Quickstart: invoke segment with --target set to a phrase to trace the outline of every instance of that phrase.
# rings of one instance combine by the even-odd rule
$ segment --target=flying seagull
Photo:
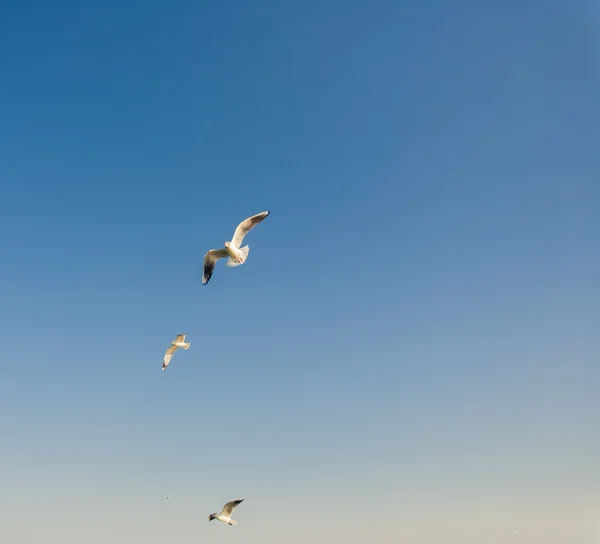
[[[208,283],[213,273],[216,263],[219,259],[229,257],[226,266],[231,267],[235,267],[244,263],[248,256],[249,250],[249,246],[240,247],[245,235],[253,228],[265,219],[270,213],[270,211],[265,211],[252,216],[241,222],[237,227],[234,233],[232,240],[225,242],[223,249],[212,249],[207,252],[204,257],[202,283],[204,285]]]
[[[185,340],[186,335],[185,334],[181,335],[178,335],[175,340],[171,342],[171,346],[167,349],[165,354],[162,369],[163,372],[166,369],[170,362],[172,358],[174,353],[181,347],[186,350],[191,346],[191,343],[186,343]]]
[[[233,511],[244,499],[240,499],[234,500],[225,504],[220,514],[214,513],[208,516],[209,521],[216,519],[222,522],[227,523],[231,526],[232,525],[237,525],[238,522],[230,517]]]
[[[173,494],[163,497],[163,499],[169,500],[175,495]]]

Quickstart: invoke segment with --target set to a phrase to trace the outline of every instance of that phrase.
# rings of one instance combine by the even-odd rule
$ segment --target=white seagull
[[[191,343],[186,343],[185,340],[186,335],[182,334],[177,336],[175,340],[171,342],[171,346],[167,349],[165,354],[162,369],[163,372],[166,369],[170,362],[174,354],[180,347],[186,350],[191,346]]]
[[[163,497],[163,499],[169,500],[175,495],[173,494]]]
[[[226,266],[231,267],[235,267],[244,263],[248,256],[249,250],[249,246],[240,247],[243,240],[246,234],[269,215],[271,211],[265,211],[252,216],[241,222],[237,227],[234,233],[232,240],[225,242],[223,249],[212,249],[207,252],[204,257],[202,283],[204,285],[208,283],[213,273],[216,263],[219,259],[229,257]]]
[[[232,525],[237,525],[238,522],[230,517],[233,511],[244,499],[240,499],[234,500],[225,504],[220,514],[214,513],[208,516],[209,521],[216,519],[222,522],[227,523],[231,526]]]

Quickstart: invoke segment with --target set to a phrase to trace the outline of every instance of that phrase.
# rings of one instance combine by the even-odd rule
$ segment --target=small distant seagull
[[[162,369],[163,372],[166,369],[170,362],[174,354],[180,347],[186,350],[191,346],[191,343],[186,343],[185,340],[186,335],[184,334],[182,335],[178,335],[175,340],[171,342],[171,346],[167,349],[165,354]]]
[[[169,500],[175,495],[173,494],[163,497],[163,499]]]
[[[245,235],[253,228],[265,219],[270,213],[270,211],[265,211],[250,217],[241,222],[237,227],[234,233],[232,240],[225,242],[224,249],[212,249],[207,252],[204,257],[202,283],[204,285],[208,283],[213,273],[216,263],[219,259],[229,257],[226,263],[226,267],[235,267],[244,263],[248,256],[249,250],[249,246],[240,247]]]
[[[515,528],[513,532],[515,532],[515,534],[518,530],[518,528]]]
[[[214,513],[208,516],[209,521],[216,519],[222,522],[227,523],[231,526],[232,525],[237,525],[238,522],[230,517],[233,511],[244,499],[240,499],[234,500],[225,504],[220,514]]]

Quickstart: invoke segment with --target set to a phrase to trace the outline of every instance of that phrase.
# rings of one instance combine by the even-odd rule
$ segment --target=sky
[[[600,9],[595,2],[378,1],[84,2],[5,1],[0,8],[0,337],[5,348],[0,383],[0,540],[14,544],[318,543],[503,544],[596,544],[600,538],[600,396],[600,252]],[[240,220],[267,209],[272,214],[248,235],[249,259],[234,270],[219,263],[208,286],[201,286],[203,253],[230,240]],[[244,497],[235,514],[236,528],[206,519],[228,500]],[[165,348],[182,332],[193,347],[176,353],[166,373],[160,371]]]

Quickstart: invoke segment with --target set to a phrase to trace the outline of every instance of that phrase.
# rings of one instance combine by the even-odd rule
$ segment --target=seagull
[[[173,356],[177,349],[181,347],[186,350],[191,346],[191,343],[186,343],[185,340],[186,335],[182,334],[177,336],[175,340],[171,342],[171,346],[167,349],[165,354],[162,369],[163,372],[166,369],[170,362]]]
[[[173,494],[163,497],[163,499],[169,500],[175,495]]]
[[[270,211],[264,211],[248,218],[241,222],[237,227],[234,233],[232,240],[225,242],[223,249],[212,249],[207,252],[204,257],[203,268],[202,285],[207,284],[212,276],[216,263],[219,259],[229,257],[226,266],[231,267],[235,267],[244,263],[248,256],[249,250],[249,246],[240,247],[245,235],[253,228],[265,219],[270,213]]]
[[[233,511],[244,499],[240,499],[234,500],[225,504],[220,514],[214,513],[208,516],[209,521],[216,519],[222,522],[228,523],[230,525],[237,525],[238,522],[230,517]]]

